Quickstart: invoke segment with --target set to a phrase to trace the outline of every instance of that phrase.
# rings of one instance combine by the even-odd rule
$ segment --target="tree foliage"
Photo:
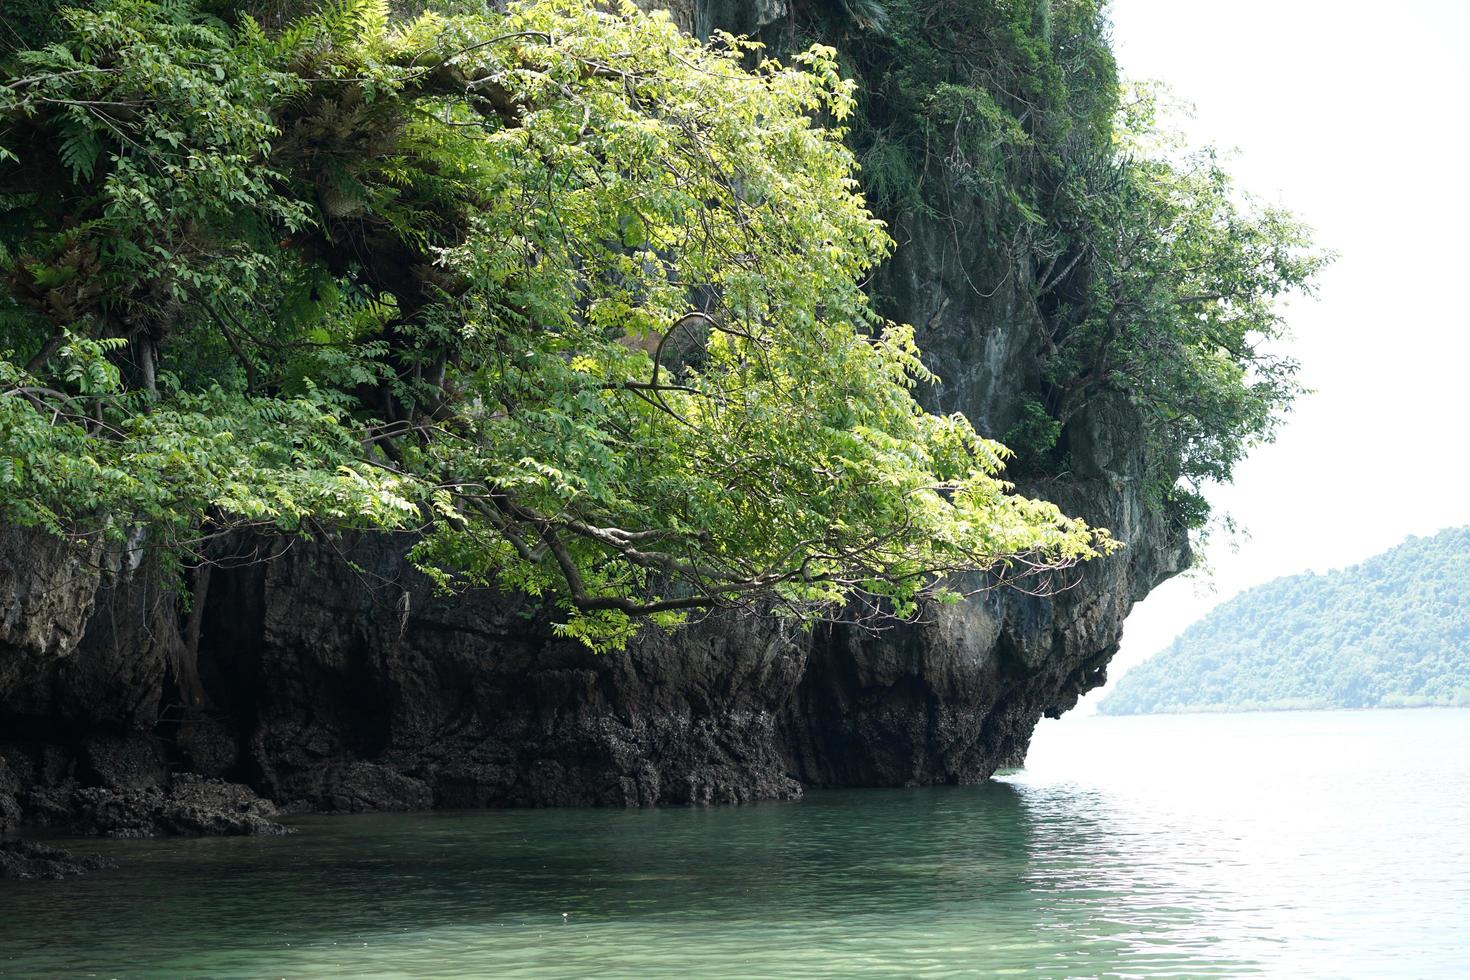
[[[1278,579],[1248,591],[1213,610],[1158,654],[1123,676],[1099,706],[1107,714],[1308,708],[1470,706],[1470,606],[1463,600],[1470,586],[1470,527],[1410,540],[1357,566],[1320,575],[1310,573]]]
[[[1012,435],[1025,469],[1041,475],[1068,471],[1073,423],[1101,399],[1120,399],[1131,406],[1147,458],[1145,475],[1155,502],[1182,526],[1201,527],[1209,514],[1199,490],[1210,481],[1229,481],[1235,465],[1252,446],[1269,439],[1299,392],[1296,363],[1282,351],[1281,300],[1295,293],[1308,293],[1325,257],[1313,249],[1307,230],[1286,211],[1256,203],[1237,189],[1212,150],[1185,153],[1161,131],[1155,90],[1119,84],[1101,0],[990,0],[986,2],[889,0],[883,31],[860,33],[850,48],[863,104],[853,138],[878,213],[893,217],[917,212],[951,228],[956,243],[983,235],[1007,253],[996,266],[1002,281],[973,283],[984,294],[1019,273],[1044,314],[1041,383],[1020,407]]]
[[[861,285],[892,244],[859,195],[842,127],[855,101],[830,48],[815,47],[780,65],[733,36],[700,45],[662,16],[575,0],[541,0],[497,13],[423,16],[399,25],[379,0],[343,0],[274,31],[225,2],[106,0],[60,11],[55,42],[12,53],[0,95],[0,351],[0,490],[5,518],[62,533],[127,537],[143,526],[156,547],[196,557],[210,539],[251,525],[300,534],[354,527],[415,530],[415,561],[446,586],[484,583],[546,597],[564,610],[562,631],[598,648],[621,644],[643,615],[671,624],[688,610],[755,602],[807,618],[852,600],[900,617],[947,590],[952,573],[1056,567],[1112,550],[1110,538],[1046,504],[1014,495],[999,477],[1006,451],[965,422],[920,411],[910,389],[927,376],[909,328],[876,315]]]

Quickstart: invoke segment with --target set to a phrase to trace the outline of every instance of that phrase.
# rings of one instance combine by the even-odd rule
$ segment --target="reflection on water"
[[[486,812],[303,819],[297,836],[274,839],[95,842],[121,863],[120,870],[62,883],[0,885],[0,973],[156,976],[570,976],[1241,975],[1455,975],[1470,945],[1470,853],[1464,840],[1470,712],[1383,712],[1388,724],[1367,714],[1077,720],[1043,732],[1028,772],[983,787],[812,794],[802,803],[711,810]]]

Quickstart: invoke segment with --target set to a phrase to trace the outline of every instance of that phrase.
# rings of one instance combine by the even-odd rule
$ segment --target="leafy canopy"
[[[999,477],[1006,449],[976,434],[964,418],[924,413],[910,390],[927,377],[909,328],[876,315],[861,286],[892,244],[864,204],[841,126],[855,105],[830,48],[816,46],[783,65],[762,58],[758,45],[726,35],[705,46],[681,34],[666,16],[569,0],[541,0],[492,15],[428,15],[396,26],[380,1],[345,0],[271,33],[240,12],[181,1],[107,0],[63,11],[60,41],[14,54],[0,96],[0,259],[8,285],[0,309],[0,503],[7,518],[60,533],[126,535],[142,524],[156,545],[189,557],[218,535],[250,526],[303,534],[342,528],[406,529],[420,534],[414,560],[447,587],[478,582],[546,597],[564,610],[561,630],[597,648],[621,645],[645,615],[670,625],[689,611],[749,602],[807,619],[852,599],[903,617],[925,598],[947,598],[953,573],[1056,567],[1112,550],[1111,539],[1043,502],[1017,497]]]
[[[1029,476],[1085,472],[1085,448],[1101,419],[1137,436],[1150,498],[1180,527],[1200,529],[1210,516],[1201,487],[1228,479],[1251,446],[1270,439],[1299,392],[1296,363],[1282,352],[1281,300],[1308,292],[1325,260],[1302,225],[1282,209],[1258,205],[1238,190],[1213,152],[1185,153],[1161,131],[1156,90],[1119,84],[1103,0],[886,0],[883,31],[857,34],[849,56],[864,102],[853,135],[866,185],[879,212],[902,222],[915,214],[945,235],[980,300],[1018,280],[1034,297],[1044,321],[1039,338],[1041,370],[1005,435]]]

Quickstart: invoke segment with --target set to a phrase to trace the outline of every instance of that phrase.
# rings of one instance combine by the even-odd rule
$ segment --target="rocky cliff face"
[[[772,619],[717,614],[671,637],[652,630],[623,654],[596,656],[554,637],[524,603],[488,593],[441,599],[402,561],[407,542],[383,537],[313,544],[266,542],[268,561],[214,573],[204,617],[198,664],[206,702],[183,708],[155,621],[165,592],[151,564],[73,549],[31,533],[0,529],[0,829],[26,818],[96,832],[271,832],[270,808],[217,779],[240,783],[287,807],[346,811],[437,806],[704,804],[794,797],[806,786],[885,786],[976,782],[1023,757],[1035,723],[1072,707],[1081,693],[1101,683],[1131,605],[1188,562],[1187,542],[1144,505],[1135,422],[1125,404],[1100,402],[1070,426],[1071,473],[1021,488],[1114,531],[1126,550],[1083,567],[1050,599],[1003,588],[933,613],[927,622],[875,634],[837,625],[802,634]],[[1027,286],[1033,271],[982,239],[960,240],[951,227],[913,219],[894,228],[901,248],[879,288],[893,316],[919,326],[921,344],[944,383],[923,395],[932,407],[964,411],[986,432],[1004,433],[1036,375],[1042,323]],[[780,33],[784,4],[676,6],[676,15],[702,34],[715,25]]]
[[[1128,548],[1076,571],[1076,582],[1048,599],[1004,588],[935,612],[927,622],[879,633],[835,625],[803,635],[772,619],[718,614],[672,637],[653,630],[624,654],[596,656],[551,636],[543,620],[520,602],[483,592],[445,601],[404,564],[405,541],[382,538],[284,546],[264,562],[214,574],[204,622],[199,665],[208,701],[195,710],[181,708],[167,658],[151,624],[164,595],[153,569],[66,548],[31,533],[5,532],[0,557],[0,825],[30,818],[105,832],[180,825],[158,820],[184,772],[246,784],[273,801],[298,808],[346,811],[437,806],[703,804],[794,797],[804,786],[883,786],[976,782],[1021,759],[1036,721],[1069,709],[1081,693],[1101,683],[1130,605],[1188,560],[1184,543],[1143,506],[1126,407],[1101,405],[1073,435],[1074,474],[1028,488],[1113,531]],[[919,279],[914,318],[957,378],[932,396],[993,423],[1004,419],[1010,378],[1024,371],[1036,315],[1016,290],[983,300]],[[136,797],[132,810],[109,823],[86,817],[101,806],[88,790]],[[926,258],[911,246],[904,268],[920,268]],[[223,826],[246,831],[259,826],[243,818]]]

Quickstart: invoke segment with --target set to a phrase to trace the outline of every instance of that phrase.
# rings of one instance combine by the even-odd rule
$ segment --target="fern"
[[[63,165],[70,173],[73,182],[89,181],[93,178],[98,160],[102,150],[102,142],[97,131],[85,116],[84,110],[79,109],[60,126],[59,155]]]

